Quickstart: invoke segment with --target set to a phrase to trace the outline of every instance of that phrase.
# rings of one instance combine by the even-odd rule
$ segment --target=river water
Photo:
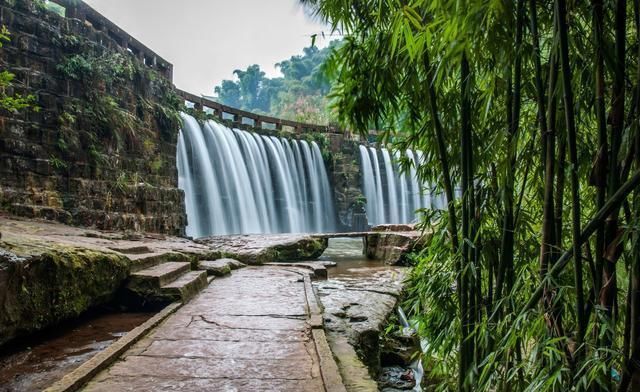
[[[371,260],[366,257],[363,252],[363,248],[364,244],[363,239],[355,238],[331,238],[327,248],[319,260],[326,261],[332,261],[336,263],[336,267],[331,267],[327,269],[329,279],[367,277],[378,271],[388,270],[392,268],[379,261]]]
[[[0,352],[0,391],[4,392],[13,391],[41,391],[60,379],[66,374],[78,367],[97,353],[103,350],[118,339],[134,328],[143,323],[155,314],[147,312],[142,313],[126,313],[109,311],[85,315],[79,319],[52,329],[39,335],[3,348]]]

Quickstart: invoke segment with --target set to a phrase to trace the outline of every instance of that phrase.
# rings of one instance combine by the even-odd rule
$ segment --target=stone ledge
[[[235,259],[247,264],[256,265],[273,262],[287,262],[311,260],[315,259],[323,253],[329,242],[326,238],[320,238],[309,235],[297,234],[265,234],[263,235],[238,235],[214,236],[197,239],[195,242],[209,247],[222,258],[227,257]]]
[[[336,362],[327,340],[324,329],[313,329],[312,332],[313,338],[318,356],[320,361],[320,366],[321,374],[325,388],[327,392],[346,392],[346,389],[344,385]]]
[[[327,279],[328,273],[325,265],[319,262],[310,262],[306,263],[302,262],[292,263],[276,262],[274,263],[265,263],[264,265],[278,266],[293,267],[297,267],[306,269],[311,271],[313,275],[312,277],[316,279]]]

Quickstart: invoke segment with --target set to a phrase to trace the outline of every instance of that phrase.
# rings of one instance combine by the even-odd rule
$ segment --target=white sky
[[[197,95],[204,94],[213,95],[213,88],[223,80],[233,78],[232,70],[243,69],[252,64],[259,64],[269,77],[280,75],[273,64],[303,52],[303,48],[311,44],[311,34],[318,34],[317,46],[322,47],[328,44],[321,37],[322,32],[329,33],[329,29],[308,16],[296,0],[84,0],[90,5],[144,44],[174,65],[174,82],[177,87]]]

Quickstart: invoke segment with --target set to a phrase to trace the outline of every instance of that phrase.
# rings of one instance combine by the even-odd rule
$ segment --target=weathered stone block
[[[115,254],[98,252],[75,248],[61,248],[32,257],[19,257],[0,248],[0,324],[0,346],[13,338],[33,332],[79,315],[91,307],[108,301],[127,276],[129,266],[126,258]]]

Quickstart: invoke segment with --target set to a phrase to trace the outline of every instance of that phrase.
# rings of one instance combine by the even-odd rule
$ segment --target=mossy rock
[[[0,346],[15,337],[32,333],[78,316],[90,308],[110,301],[117,290],[121,287],[129,272],[129,260],[125,257],[117,254],[72,247],[58,247],[42,254],[21,258],[7,252],[0,253]]]
[[[286,261],[299,261],[314,260],[321,256],[328,246],[328,239],[324,238],[318,238],[308,237],[290,244],[278,245],[270,249],[274,254],[271,258],[271,262]]]

